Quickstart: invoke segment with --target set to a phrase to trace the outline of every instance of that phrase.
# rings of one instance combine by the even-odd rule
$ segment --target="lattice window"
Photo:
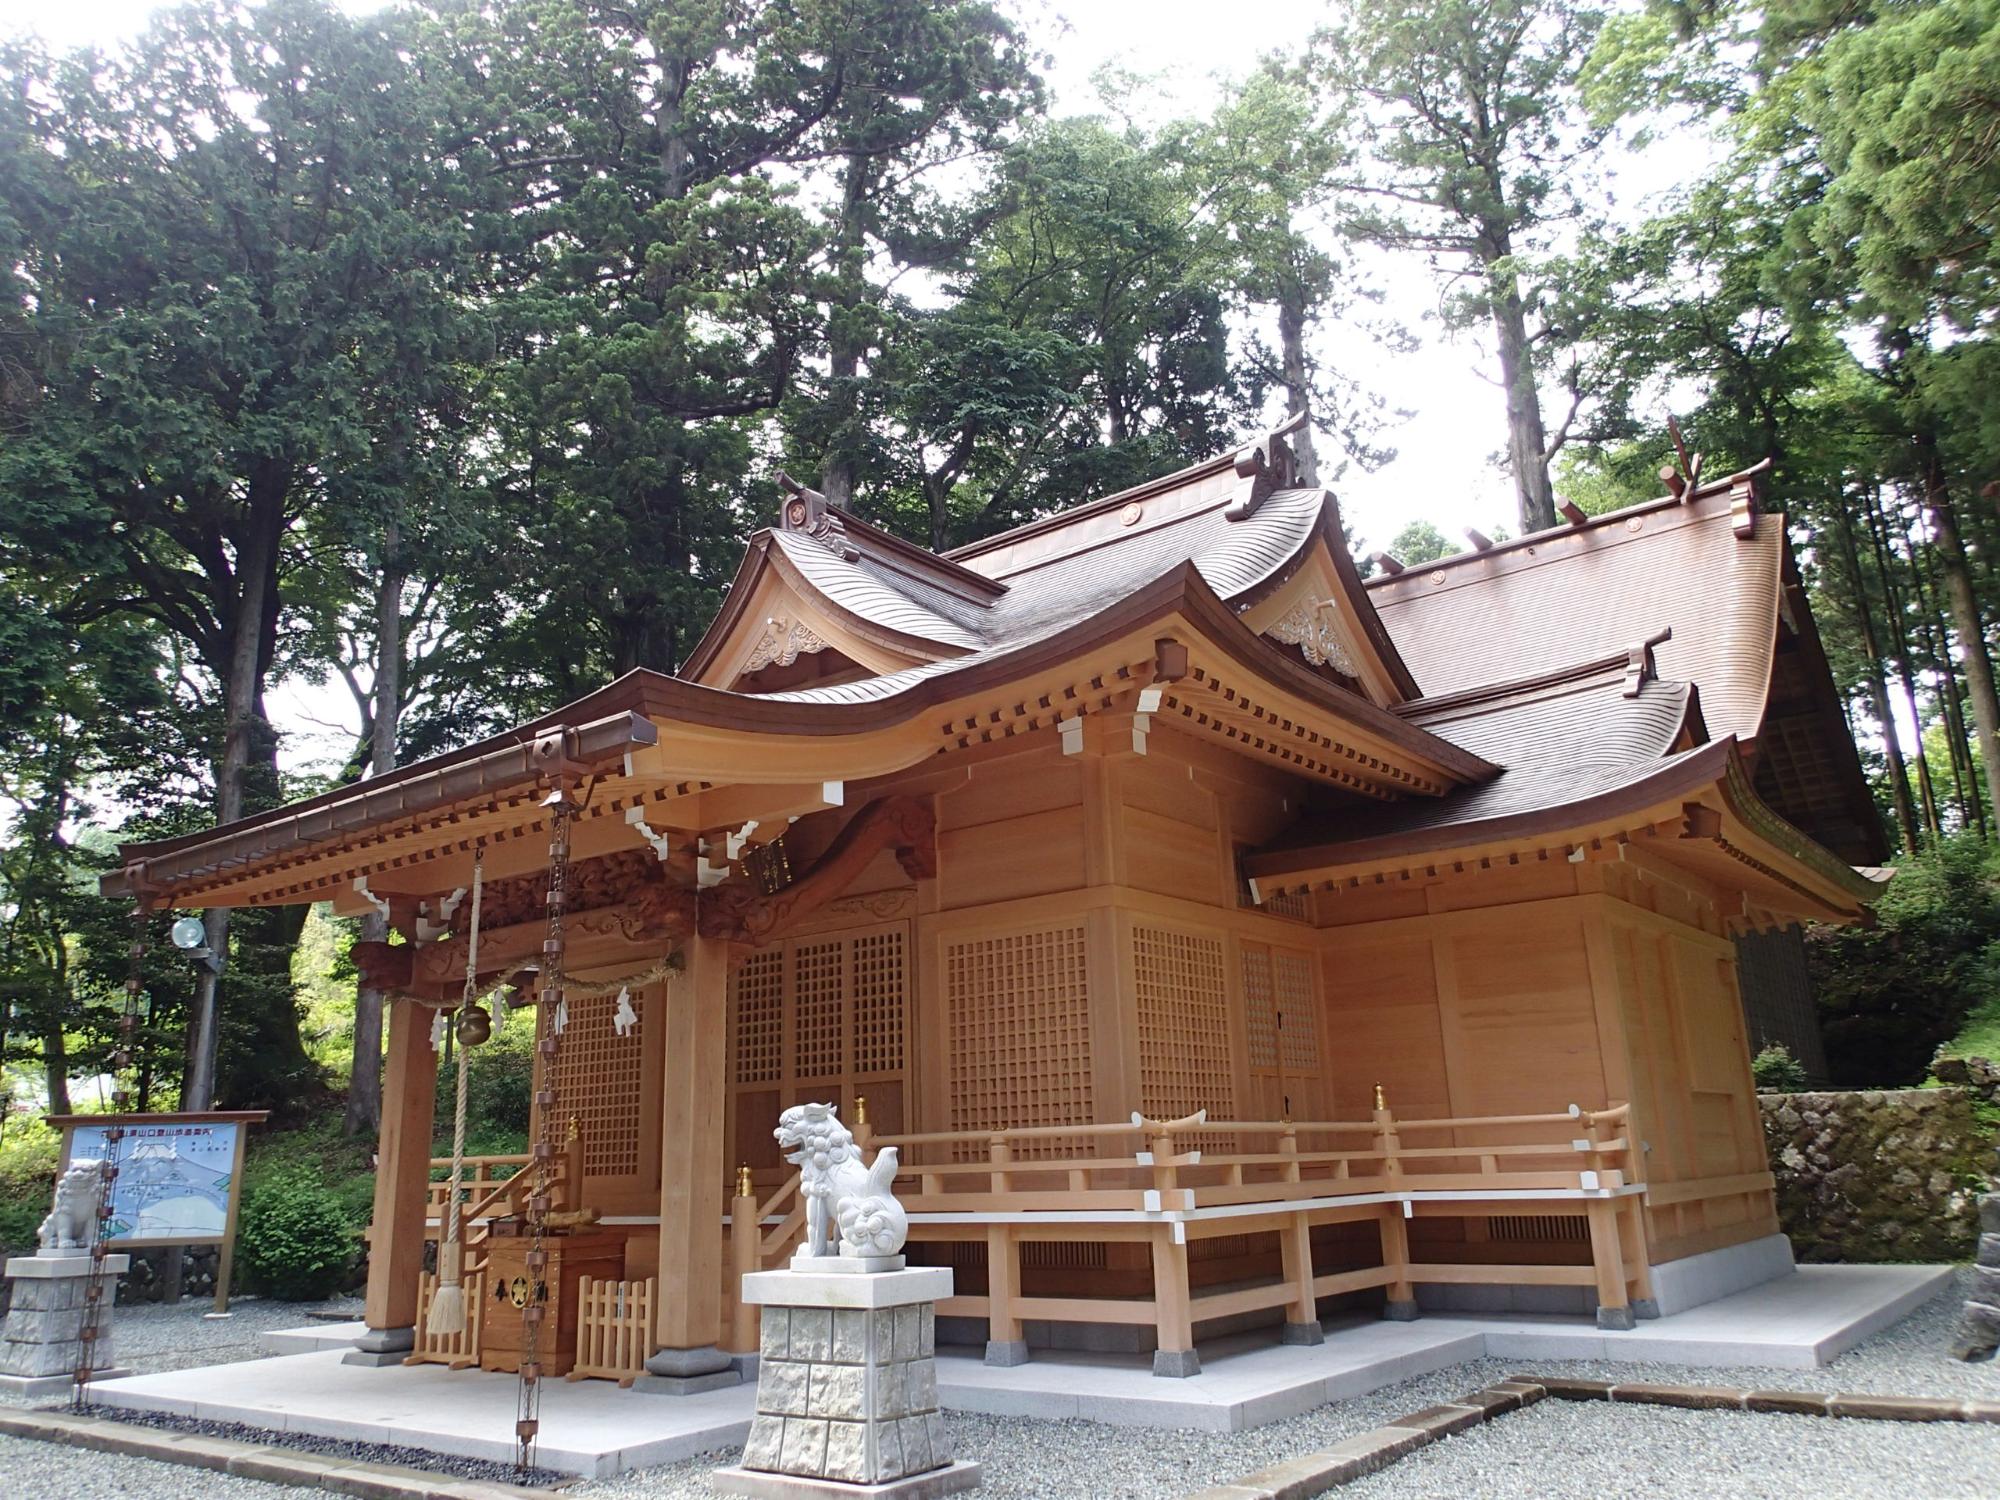
[[[852,941],[853,1069],[857,1074],[899,1073],[904,1066],[906,938],[899,928],[856,937]]]
[[[1243,984],[1249,1065],[1255,1070],[1275,1071],[1279,1066],[1278,1011],[1273,984],[1272,964],[1269,950],[1260,945],[1245,945],[1242,950]]]
[[[735,1078],[740,1085],[778,1082],[783,1075],[784,953],[781,947],[754,952],[734,974]]]
[[[839,940],[796,944],[793,953],[794,968],[793,983],[797,1015],[795,1077],[818,1078],[841,1073],[844,1050],[844,992],[846,943]]]
[[[1306,955],[1275,949],[1272,955],[1276,1009],[1282,1019],[1279,1036],[1283,1054],[1283,1068],[1288,1075],[1317,1074],[1320,1066],[1316,1021],[1316,1008],[1311,958]]]
[[[1311,900],[1308,892],[1296,891],[1266,897],[1258,909],[1269,915],[1305,922],[1311,920]]]
[[[1140,1047],[1142,1112],[1153,1118],[1177,1118],[1204,1107],[1226,1118],[1234,1109],[1233,1074],[1228,1039],[1222,941],[1216,937],[1142,925],[1134,929],[1135,984]]]
[[[950,1027],[951,1130],[966,1130],[1090,1122],[1093,1097],[1085,931],[1081,924],[947,943],[944,954],[945,1001]]]
[[[640,1027],[619,1036],[614,1026],[616,996],[572,997],[567,1002],[569,1019],[557,1055],[560,1108],[576,1121],[582,1133],[586,1176],[636,1176],[640,1165],[637,1101],[641,1098],[644,1046]]]

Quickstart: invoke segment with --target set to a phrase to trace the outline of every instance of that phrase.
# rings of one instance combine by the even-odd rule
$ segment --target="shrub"
[[[47,1211],[47,1204],[40,1197],[33,1199],[0,1199],[0,1256],[25,1253],[35,1249],[39,1227]]]
[[[1807,948],[1813,988],[1820,1007],[1830,1077],[1836,1086],[1867,1088],[1921,1083],[1939,1046],[1955,1036],[1978,1005],[2000,989],[2000,849],[1964,834],[1903,862],[1875,905],[1876,925],[1871,928],[1809,929]]]
[[[283,1175],[247,1183],[239,1223],[237,1262],[250,1288],[286,1302],[322,1300],[343,1288],[349,1278],[359,1241],[354,1223],[339,1196],[318,1181],[302,1175]]]
[[[1787,1093],[1806,1091],[1809,1081],[1803,1067],[1782,1043],[1773,1043],[1760,1051],[1752,1060],[1752,1072],[1758,1092]]]

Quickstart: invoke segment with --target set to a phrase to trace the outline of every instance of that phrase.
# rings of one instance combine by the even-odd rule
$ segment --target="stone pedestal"
[[[1979,1240],[1971,1293],[1966,1302],[1951,1350],[1953,1357],[1968,1361],[1992,1359],[2000,1348],[2000,1193],[1991,1193],[1980,1199],[1981,1236]]]
[[[13,1283],[11,1306],[0,1334],[0,1392],[29,1397],[67,1390],[81,1361],[88,1287],[98,1268],[90,1254],[76,1251],[45,1251],[36,1255],[12,1258],[5,1263],[5,1274]],[[107,1255],[103,1263],[105,1300],[98,1321],[92,1372],[94,1380],[131,1373],[114,1367],[112,1337],[116,1278],[129,1267],[129,1255]]]
[[[741,1464],[715,1472],[716,1487],[725,1493],[767,1497],[879,1496],[896,1500],[924,1500],[969,1489],[981,1482],[979,1464],[953,1461],[937,1400],[934,1350],[936,1302],[952,1293],[949,1268],[869,1270],[859,1264],[836,1265],[826,1258],[743,1277],[742,1298],[763,1308],[756,1415]]]

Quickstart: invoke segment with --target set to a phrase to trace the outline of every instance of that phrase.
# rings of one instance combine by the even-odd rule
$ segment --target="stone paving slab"
[[[1141,1357],[1039,1351],[1024,1365],[994,1368],[966,1349],[938,1349],[938,1398],[943,1408],[1005,1416],[1085,1419],[1119,1425],[1239,1432],[1483,1357],[1580,1357],[1711,1366],[1813,1367],[1906,1313],[1947,1285],[1948,1271],[1918,1266],[1810,1267],[1718,1302],[1621,1333],[1604,1333],[1585,1320],[1497,1315],[1429,1315],[1408,1323],[1353,1317],[1328,1320],[1326,1342],[1315,1346],[1275,1345],[1267,1331],[1202,1341],[1202,1372],[1183,1380],[1155,1379]],[[459,1456],[511,1461],[517,1387],[513,1376],[429,1366],[370,1369],[342,1365],[338,1349],[102,1382],[92,1395],[105,1404],[362,1442],[401,1443]],[[596,1478],[718,1450],[741,1450],[754,1413],[754,1388],[747,1384],[687,1397],[665,1397],[584,1380],[544,1384],[543,1465],[564,1472]]]
[[[496,1483],[473,1481],[416,1469],[347,1460],[228,1439],[148,1429],[110,1419],[53,1411],[0,1411],[0,1433],[173,1464],[208,1469],[284,1485],[317,1489],[375,1500],[548,1500],[548,1491]]]

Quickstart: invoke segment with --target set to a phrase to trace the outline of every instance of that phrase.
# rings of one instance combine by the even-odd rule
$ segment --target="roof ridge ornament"
[[[1654,656],[1654,648],[1673,638],[1670,626],[1629,648],[1622,694],[1625,699],[1639,697],[1645,682],[1658,679],[1657,665]]]
[[[1238,483],[1224,515],[1229,521],[1238,521],[1250,518],[1269,496],[1279,490],[1294,487],[1298,484],[1296,457],[1290,445],[1275,430],[1263,434],[1238,452],[1233,461]]]
[[[805,485],[780,468],[775,478],[789,496],[780,509],[780,525],[783,530],[808,536],[848,562],[859,560],[860,552],[849,540],[842,519],[829,505],[824,494]]]

